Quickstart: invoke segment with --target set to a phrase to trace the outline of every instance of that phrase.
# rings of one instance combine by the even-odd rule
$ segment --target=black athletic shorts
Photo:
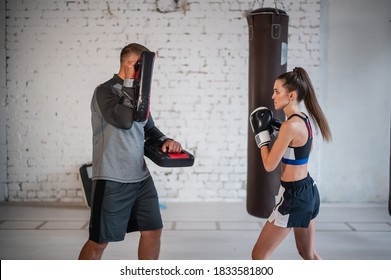
[[[301,180],[293,182],[285,182],[281,181],[281,185],[279,191],[276,201],[276,205],[274,208],[272,213],[268,219],[269,223],[274,221],[274,225],[281,227],[299,227],[308,228],[310,221],[318,215],[320,203],[319,193],[316,184],[312,178],[308,175],[307,177]]]
[[[105,180],[101,180],[93,181],[92,193],[93,197],[89,230],[89,239],[96,242],[111,242],[124,240],[126,233],[134,231],[144,231],[160,229],[163,227],[159,206],[158,195],[152,177],[150,176],[143,181],[136,183],[123,183]]]

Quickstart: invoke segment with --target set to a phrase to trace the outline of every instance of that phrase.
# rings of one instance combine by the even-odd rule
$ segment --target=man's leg
[[[79,255],[79,260],[100,260],[102,256],[104,249],[107,247],[108,243],[98,243],[91,240],[88,240],[83,247]]]
[[[139,232],[141,233],[139,242],[138,255],[139,260],[155,260],[159,259],[160,249],[161,240],[162,228],[157,230],[143,231]]]

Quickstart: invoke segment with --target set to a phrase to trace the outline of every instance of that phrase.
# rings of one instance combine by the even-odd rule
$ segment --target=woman
[[[272,118],[272,112],[264,107],[258,108],[251,113],[250,120],[261,155],[265,169],[269,172],[274,171],[282,160],[281,182],[276,205],[261,232],[252,252],[252,259],[268,259],[273,252],[293,228],[298,252],[305,259],[321,259],[315,249],[314,241],[315,225],[314,219],[319,211],[319,194],[315,183],[308,173],[308,162],[313,136],[310,121],[306,114],[299,111],[302,100],[310,116],[315,122],[323,137],[327,142],[331,141],[331,133],[326,119],[318,103],[314,89],[308,75],[304,69],[299,67],[281,75],[276,80],[274,86],[274,92],[272,96],[276,110],[283,110],[288,119],[279,126],[277,120]],[[279,132],[272,148],[269,147],[270,141],[270,135],[274,132]]]

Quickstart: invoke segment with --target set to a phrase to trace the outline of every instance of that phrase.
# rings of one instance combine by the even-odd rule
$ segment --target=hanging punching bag
[[[273,93],[273,88],[275,80],[279,75],[287,71],[287,54],[288,22],[289,18],[286,12],[282,10],[270,8],[260,8],[249,13],[247,17],[249,29],[249,113],[260,106],[265,106],[272,110],[275,117],[284,122],[285,116],[282,110],[275,111],[273,102],[271,98]],[[249,124],[248,129],[248,155],[247,190],[247,210],[250,215],[262,218],[266,218],[270,215],[275,204],[275,196],[277,194],[280,183],[280,166],[274,172],[267,172],[264,168],[260,154],[260,151],[255,142],[254,135]]]
[[[391,215],[391,144],[390,142],[390,147],[389,164],[389,193],[388,210],[390,217]],[[391,137],[391,123],[390,125],[390,139]]]

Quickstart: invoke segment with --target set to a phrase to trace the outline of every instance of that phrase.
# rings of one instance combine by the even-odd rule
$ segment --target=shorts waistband
[[[312,184],[313,182],[313,180],[309,174],[306,175],[308,176],[300,180],[291,182],[286,182],[281,180],[281,185],[285,188],[296,188],[304,186],[310,183]]]

